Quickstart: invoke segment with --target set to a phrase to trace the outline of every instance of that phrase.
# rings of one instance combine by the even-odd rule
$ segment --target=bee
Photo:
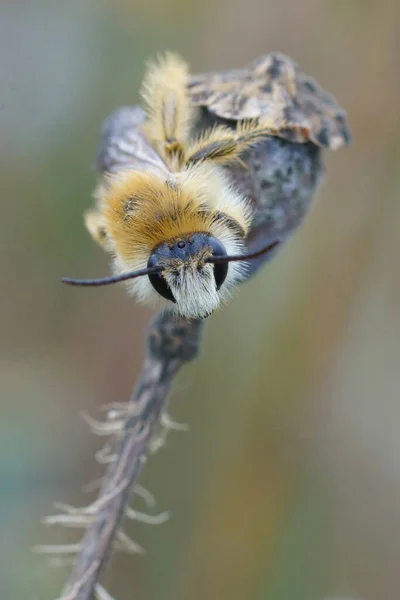
[[[142,303],[160,302],[185,318],[205,318],[215,311],[222,302],[228,299],[237,285],[246,278],[247,261],[273,251],[280,241],[274,241],[254,252],[246,252],[245,240],[252,222],[252,213],[248,199],[235,188],[225,167],[240,161],[245,152],[268,137],[290,135],[294,141],[303,142],[311,138],[312,132],[307,123],[286,123],[284,116],[271,116],[271,111],[251,111],[248,118],[238,120],[235,130],[219,123],[198,135],[194,135],[197,105],[211,103],[222,95],[208,93],[206,102],[200,93],[205,90],[201,80],[190,79],[189,69],[184,60],[175,54],[169,53],[149,63],[143,80],[141,94],[145,108],[121,109],[106,122],[104,132],[107,142],[105,172],[95,192],[96,206],[85,214],[85,223],[94,240],[111,255],[114,275],[105,278],[83,280],[64,278],[63,282],[74,285],[99,286],[125,281],[129,291]],[[127,114],[129,122],[128,138],[119,135],[118,128],[125,128]],[[292,82],[288,85],[289,95],[295,93]],[[218,87],[230,85],[229,81],[218,82]],[[207,82],[205,88],[209,93],[211,85]]]

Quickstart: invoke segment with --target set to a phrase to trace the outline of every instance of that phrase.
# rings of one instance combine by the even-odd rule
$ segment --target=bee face
[[[154,269],[148,276],[127,281],[127,288],[140,302],[160,304],[161,299],[172,310],[188,318],[203,318],[211,313],[230,296],[235,285],[244,278],[246,269],[243,263],[213,263],[206,258],[236,254],[244,251],[243,237],[251,218],[245,200],[232,189],[221,170],[210,165],[197,165],[175,174],[173,182],[171,175],[159,176],[131,171],[122,172],[108,180],[108,185],[100,199],[101,210],[99,224],[103,222],[107,233],[107,249],[113,253],[113,271],[117,274],[148,268]]]
[[[229,265],[225,263],[208,264],[204,260],[212,256],[226,256],[226,249],[221,242],[209,234],[205,233],[194,233],[169,242],[158,245],[154,250],[148,261],[148,267],[162,266],[163,270],[159,273],[149,275],[150,282],[156,292],[168,301],[175,303],[179,313],[189,318],[198,317],[205,317],[212,313],[218,305],[220,300],[218,292],[224,283],[228,273]]]

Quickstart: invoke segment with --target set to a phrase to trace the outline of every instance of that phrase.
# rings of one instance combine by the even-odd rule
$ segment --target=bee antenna
[[[120,275],[110,276],[105,278],[93,279],[76,279],[64,277],[61,281],[66,284],[80,286],[99,286],[112,284],[139,277],[146,275],[149,275],[159,273],[164,269],[160,266],[155,266],[153,267],[146,268],[135,271],[125,273]]]
[[[263,248],[255,252],[247,254],[238,255],[234,255],[216,256],[212,256],[205,259],[205,262],[210,263],[226,263],[236,261],[245,261],[253,259],[258,257],[271,251],[280,244],[280,241],[274,241],[274,242]]]

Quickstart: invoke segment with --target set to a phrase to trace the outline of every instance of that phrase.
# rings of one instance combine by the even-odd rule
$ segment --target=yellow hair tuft
[[[141,94],[146,106],[147,118],[145,130],[150,140],[164,156],[168,160],[168,154],[181,151],[180,144],[188,139],[192,117],[192,106],[187,91],[189,77],[188,64],[176,54],[166,52],[166,54],[149,63],[143,80]],[[161,145],[160,142],[167,142]]]

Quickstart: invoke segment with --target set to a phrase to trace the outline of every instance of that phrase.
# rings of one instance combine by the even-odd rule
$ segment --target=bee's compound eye
[[[214,263],[214,277],[217,289],[218,290],[220,289],[226,278],[228,272],[229,264],[227,263]],[[227,254],[226,250],[223,244],[218,240],[216,238],[210,237],[208,243],[212,250],[214,256],[226,256]]]
[[[148,275],[151,284],[157,293],[166,299],[175,303],[177,303],[170,288],[161,273],[156,273]],[[157,257],[153,254],[150,258],[147,266],[150,267],[156,266],[158,261]]]

